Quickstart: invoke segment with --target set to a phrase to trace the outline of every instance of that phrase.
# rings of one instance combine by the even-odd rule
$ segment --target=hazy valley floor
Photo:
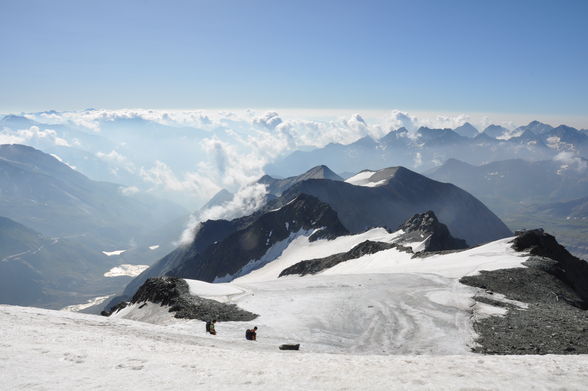
[[[82,314],[21,307],[0,306],[0,390],[141,389],[176,390],[185,388],[210,389],[315,389],[449,389],[453,390],[544,389],[584,390],[588,380],[588,356],[486,356],[470,354],[440,356],[420,355],[367,355],[282,352],[275,345],[226,339],[222,334],[216,337],[203,335],[202,322],[191,321],[194,327],[177,328]]]

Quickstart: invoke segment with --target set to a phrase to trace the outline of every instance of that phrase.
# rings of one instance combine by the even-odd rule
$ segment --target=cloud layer
[[[285,117],[274,111],[239,110],[235,111],[209,110],[147,110],[143,109],[93,110],[62,112],[51,111],[25,114],[26,118],[39,124],[25,129],[0,129],[0,143],[25,143],[44,149],[57,146],[76,148],[90,153],[105,164],[116,177],[111,180],[128,180],[130,174],[138,181],[131,183],[123,183],[141,191],[191,194],[193,205],[202,204],[222,188],[235,192],[264,175],[263,166],[294,151],[322,147],[330,143],[348,144],[366,136],[380,138],[392,130],[405,126],[412,135],[420,126],[454,128],[471,119],[465,115],[419,117],[403,111],[395,110],[367,116],[358,113],[311,119],[290,115]],[[83,170],[84,162],[68,161]],[[100,147],[95,146],[96,140],[100,140]],[[122,171],[126,176],[120,177]]]

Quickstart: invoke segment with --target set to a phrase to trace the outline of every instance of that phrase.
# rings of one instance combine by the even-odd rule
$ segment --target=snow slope
[[[281,248],[279,253],[275,254],[271,262],[262,267],[234,280],[234,282],[240,283],[266,281],[277,279],[281,271],[290,266],[303,260],[307,260],[324,257],[334,254],[348,251],[358,244],[367,240],[378,241],[390,243],[394,242],[403,232],[402,230],[390,233],[383,228],[374,228],[363,233],[355,235],[340,236],[332,240],[319,240],[312,242],[309,241],[309,234],[296,237],[293,241],[292,239],[285,248]],[[276,253],[271,248],[268,252]]]
[[[386,180],[375,181],[370,181],[370,179],[377,171],[364,170],[344,181],[348,183],[356,186],[375,187],[385,184]]]
[[[494,270],[524,266],[520,265],[528,258],[528,254],[515,252],[511,247],[512,237],[499,240],[464,251],[446,254],[438,254],[423,258],[411,258],[412,254],[401,252],[395,249],[386,250],[341,263],[321,273],[326,275],[337,274],[391,273],[430,273],[451,278],[458,279],[467,275],[477,274],[481,270]]]
[[[383,229],[373,229],[362,234],[309,242],[307,237],[301,235],[292,241],[274,261],[230,283],[214,284],[199,281],[187,280],[192,294],[236,305],[261,316],[251,323],[229,322],[222,323],[222,338],[237,341],[242,339],[245,328],[258,325],[261,344],[279,345],[285,341],[304,344],[305,350],[315,352],[368,354],[468,354],[474,345],[476,336],[472,328],[472,318],[504,314],[504,309],[473,301],[473,297],[479,290],[459,283],[459,278],[486,270],[519,267],[529,254],[515,252],[511,247],[511,238],[497,241],[465,251],[420,258],[394,248],[341,263],[314,276],[289,276],[277,278],[282,270],[304,259],[318,258],[348,250],[367,239],[389,242],[394,242],[402,232],[389,233]],[[165,307],[155,314],[151,304],[147,308],[136,304],[112,316],[164,324],[173,323]]]
[[[588,381],[588,356],[489,356],[455,355],[444,356],[414,355],[377,356],[279,351],[276,347],[243,340],[235,341],[205,335],[202,321],[182,321],[173,326],[163,326],[84,314],[0,305],[0,390],[62,390],[85,389],[108,390],[142,390],[146,389],[169,390],[196,389],[203,390],[336,390],[351,389],[385,390],[402,389],[427,390],[504,390],[508,389],[567,390],[584,390]],[[221,337],[224,331],[222,323],[217,329]]]

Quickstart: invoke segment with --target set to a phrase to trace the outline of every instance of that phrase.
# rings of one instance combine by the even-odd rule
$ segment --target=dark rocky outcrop
[[[208,245],[199,249],[194,249],[196,242],[180,258],[172,260],[176,266],[169,269],[165,274],[171,276],[196,279],[210,282],[225,276],[239,276],[250,261],[261,259],[273,245],[286,239],[291,235],[302,230],[310,231],[315,230],[308,240],[312,241],[319,239],[331,239],[349,233],[340,222],[336,214],[328,205],[309,195],[301,194],[290,202],[278,209],[256,214],[248,218],[247,224],[240,222],[229,222],[233,225],[240,224],[241,228]],[[256,267],[262,267],[262,262]]]
[[[527,251],[533,255],[522,264],[528,267],[481,272],[477,275],[462,277],[461,283],[483,289],[487,293],[476,297],[475,300],[505,307],[509,310],[505,316],[495,316],[477,320],[473,326],[479,337],[473,351],[492,354],[588,354],[588,308],[585,295],[588,282],[588,265],[583,261],[570,255],[553,237],[540,230],[521,231],[513,242],[513,248],[518,251]],[[509,299],[527,303],[529,308],[524,309],[490,298],[495,293],[503,294]]]
[[[425,240],[423,239],[428,238],[424,250],[428,252],[435,251],[454,250],[467,248],[468,246],[465,240],[454,238],[450,233],[446,225],[439,222],[433,211],[427,211],[427,212],[415,215],[400,226],[399,228],[406,232],[400,242],[406,243]]]
[[[366,240],[345,253],[339,253],[327,257],[302,261],[295,264],[285,269],[280,273],[279,277],[290,275],[298,275],[302,276],[310,274],[315,274],[324,270],[351,259],[355,259],[367,254],[372,254],[384,250],[396,247],[408,252],[412,252],[410,248],[403,247],[398,245],[381,242],[377,242]]]
[[[252,313],[239,308],[235,305],[222,303],[212,300],[190,295],[188,284],[183,279],[168,277],[161,277],[159,278],[150,278],[140,287],[131,300],[130,304],[150,302],[169,307],[169,311],[175,313],[174,317],[178,318],[197,319],[205,321],[215,319],[222,321],[249,321],[255,319],[258,315]],[[126,307],[130,303],[126,302],[122,302],[115,306],[108,312],[102,312],[103,315],[108,316]]]
[[[280,273],[280,277],[294,274],[303,276],[309,274],[315,274],[332,267],[342,262],[359,258],[367,254],[371,254],[392,248],[412,254],[413,248],[401,245],[404,243],[409,243],[426,241],[423,250],[415,255],[416,256],[422,253],[457,250],[467,248],[467,243],[463,240],[454,238],[450,233],[447,227],[438,221],[435,215],[431,210],[426,212],[414,215],[399,227],[405,232],[393,243],[376,242],[367,240],[357,245],[347,252],[335,254],[327,257],[302,261],[285,269]]]
[[[554,237],[539,229],[525,231],[517,236],[513,242],[513,248],[518,251],[528,251],[533,255],[549,258],[557,262],[544,265],[546,271],[558,278],[571,287],[581,299],[584,303],[583,307],[588,309],[588,263],[572,255],[562,246],[556,240]]]

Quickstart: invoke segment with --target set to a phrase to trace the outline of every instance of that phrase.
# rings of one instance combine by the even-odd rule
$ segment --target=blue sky
[[[588,116],[588,1],[269,1],[243,0],[171,1],[60,1],[0,0],[0,49],[0,111],[75,110],[90,107],[110,108],[133,107],[156,108],[314,108],[393,109],[463,112],[542,113],[564,116]]]

